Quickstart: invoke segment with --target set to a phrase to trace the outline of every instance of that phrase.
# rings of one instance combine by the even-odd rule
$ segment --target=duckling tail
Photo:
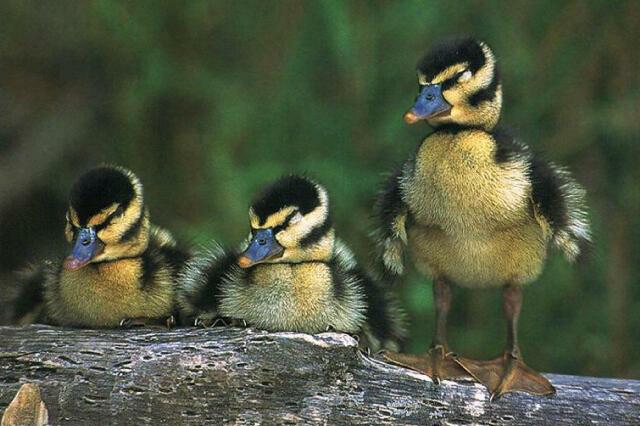
[[[51,274],[54,267],[52,262],[48,261],[44,261],[36,264],[30,265],[18,273],[18,283],[17,294],[14,300],[10,320],[12,324],[23,325],[45,322],[46,314],[45,314],[44,291],[45,283]]]
[[[407,336],[406,323],[406,316],[394,294],[387,289],[381,283],[362,271],[360,271],[362,288],[367,302],[366,319],[360,334],[360,346],[365,347],[374,352],[384,349],[398,351],[401,343]]]

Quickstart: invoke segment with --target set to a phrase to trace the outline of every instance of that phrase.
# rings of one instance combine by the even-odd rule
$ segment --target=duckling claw
[[[474,379],[456,360],[457,356],[454,353],[445,351],[444,347],[438,346],[432,348],[424,354],[420,355],[405,354],[389,351],[383,351],[381,354],[383,359],[393,364],[418,371],[431,377],[435,384],[439,384],[441,380],[452,379]]]
[[[487,388],[491,395],[490,402],[498,399],[507,393],[519,391],[542,396],[555,394],[555,388],[544,376],[527,366],[522,360],[506,351],[501,357],[488,361],[480,361],[463,358],[456,359],[457,363],[466,371]]]

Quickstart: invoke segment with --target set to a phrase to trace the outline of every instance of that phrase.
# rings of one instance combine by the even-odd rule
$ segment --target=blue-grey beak
[[[248,247],[238,258],[238,265],[243,268],[247,268],[252,266],[269,260],[281,255],[284,250],[282,246],[276,241],[273,231],[270,227],[266,229],[260,229],[256,231]]]
[[[86,228],[82,228],[78,231],[71,254],[66,258],[63,264],[64,268],[70,270],[76,270],[84,266],[91,261],[91,259],[101,252],[103,245],[97,237],[95,230],[90,227]]]
[[[443,98],[441,84],[430,84],[423,87],[413,106],[404,116],[405,122],[412,124],[420,120],[424,120],[429,119],[445,112],[451,109],[451,105]]]

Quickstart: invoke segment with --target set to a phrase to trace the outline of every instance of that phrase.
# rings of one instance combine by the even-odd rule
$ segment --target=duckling
[[[92,169],[81,176],[72,187],[66,219],[65,237],[72,246],[70,255],[60,262],[49,261],[35,267],[26,275],[17,304],[19,311],[14,315],[20,323],[35,321],[64,326],[85,327],[111,327],[138,325],[167,320],[169,325],[173,314],[175,281],[179,269],[189,257],[189,252],[178,247],[170,232],[150,224],[148,210],[144,202],[142,184],[131,171],[116,166],[101,166]]]
[[[517,325],[523,297],[523,286],[534,281],[542,271],[550,243],[561,250],[572,261],[590,240],[590,229],[585,207],[585,191],[565,169],[538,157],[527,146],[497,127],[502,105],[502,87],[494,55],[486,43],[470,38],[442,42],[428,52],[417,65],[419,93],[412,108],[403,116],[407,124],[425,120],[435,130],[420,143],[417,153],[389,178],[378,197],[375,210],[379,225],[376,236],[379,255],[387,273],[402,275],[404,252],[408,253],[418,270],[432,278],[436,317],[435,334],[429,351],[421,356],[387,353],[388,360],[426,372],[437,383],[441,378],[471,376],[487,386],[493,399],[511,391],[523,391],[541,395],[554,393],[554,388],[545,378],[525,365],[517,340]],[[503,312],[508,323],[507,346],[502,356],[492,361],[476,361],[456,356],[447,345],[446,322],[451,302],[451,284],[469,288],[503,287]]]
[[[402,315],[397,304],[374,279],[358,266],[353,255],[346,245],[336,238],[329,211],[329,198],[325,188],[305,177],[293,175],[281,178],[264,189],[254,200],[249,211],[251,234],[242,252],[215,247],[190,261],[181,275],[178,301],[184,316],[195,320],[197,324],[211,325],[217,318],[230,318],[264,330],[315,333],[333,330],[360,335],[362,346],[375,350],[380,347],[395,348],[404,334]]]

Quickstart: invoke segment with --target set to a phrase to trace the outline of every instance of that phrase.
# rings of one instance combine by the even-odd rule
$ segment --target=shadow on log
[[[533,424],[640,424],[640,381],[548,375],[558,392],[554,397],[544,398],[510,393],[497,402],[489,403],[487,391],[479,384],[446,382],[437,387],[425,376],[366,357],[358,351],[356,341],[349,336],[337,333],[325,333],[313,336],[299,333],[274,333],[230,328],[157,330],[144,329],[123,331],[73,330],[42,326],[31,326],[23,328],[0,327],[0,413],[5,410],[23,382],[38,384],[52,424],[223,424],[274,424],[319,423],[336,425],[367,424]]]

